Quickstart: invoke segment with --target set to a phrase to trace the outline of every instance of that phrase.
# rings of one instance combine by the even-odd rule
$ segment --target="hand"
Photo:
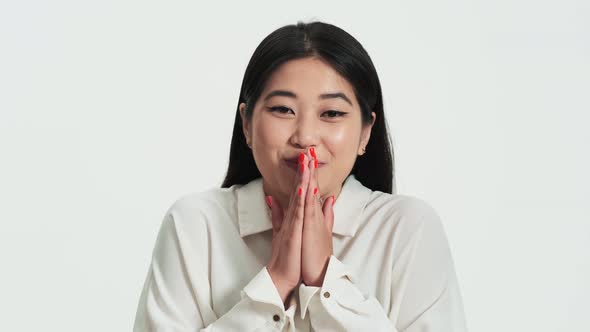
[[[267,196],[267,203],[271,209],[271,217],[273,228],[271,250],[271,257],[267,266],[267,270],[281,297],[286,307],[291,291],[301,283],[301,248],[305,201],[308,190],[308,186],[310,175],[310,169],[307,167],[309,158],[302,152],[299,158],[300,163],[300,167],[294,180],[294,188],[291,193],[289,201],[289,205],[285,214],[278,201],[273,200],[271,196]]]
[[[321,191],[319,187],[317,163],[317,155],[312,147],[309,152],[311,152],[309,165],[310,173],[308,189],[305,202],[302,243],[302,261],[301,266],[303,283],[308,286],[322,286],[330,257],[333,253],[333,247],[332,232],[334,221],[334,215],[333,208],[334,196],[331,196],[324,201],[322,206],[319,199]]]

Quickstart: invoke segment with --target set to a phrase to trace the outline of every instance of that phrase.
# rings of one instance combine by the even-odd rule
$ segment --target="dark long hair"
[[[243,101],[246,105],[245,116],[250,121],[254,106],[263,90],[265,83],[273,71],[286,61],[308,57],[320,58],[328,63],[352,85],[361,110],[362,125],[368,125],[372,122],[371,112],[375,112],[376,118],[365,153],[357,158],[351,172],[365,186],[375,191],[391,193],[394,185],[394,164],[393,152],[384,114],[381,87],[376,70],[367,52],[357,40],[345,31],[335,25],[319,22],[304,23],[300,21],[295,25],[287,25],[279,28],[264,38],[254,52],[246,69],[242,84],[236,112],[232,139],[230,148],[229,165],[221,188],[228,188],[235,184],[245,184],[261,176],[254,160],[252,152],[247,145],[242,129],[242,122],[239,112],[239,106]]]

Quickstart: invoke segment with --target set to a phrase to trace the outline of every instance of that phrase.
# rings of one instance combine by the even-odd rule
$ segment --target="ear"
[[[240,103],[239,107],[239,111],[242,122],[242,127],[243,133],[248,144],[251,144],[250,129],[250,124],[247,119],[246,116],[245,112],[246,108],[246,104],[244,103]]]
[[[371,112],[372,120],[370,124],[371,125],[364,125],[362,129],[361,135],[361,139],[360,143],[357,154],[361,155],[364,153],[363,150],[367,145],[369,141],[371,135],[371,131],[376,119],[376,115],[375,112]]]

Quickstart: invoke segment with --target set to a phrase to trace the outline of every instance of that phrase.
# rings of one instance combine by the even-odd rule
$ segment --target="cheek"
[[[283,136],[284,136],[285,131],[272,124],[268,122],[260,122],[259,126],[255,132],[258,140],[256,144],[260,147],[265,147],[269,148],[275,146],[281,145],[284,140]]]
[[[355,151],[358,144],[358,139],[359,133],[352,129],[344,126],[337,128],[332,128],[329,132],[329,134],[324,136],[324,141],[328,148],[332,153],[334,158],[338,159],[345,158],[350,154],[350,151]]]
[[[320,171],[323,179],[322,180],[330,186],[336,186],[343,181],[345,177],[350,171],[355,163],[359,137],[360,133],[358,129],[345,126],[331,128],[323,138],[323,141],[327,149],[331,155],[329,159],[330,163],[329,167],[324,170]]]
[[[265,175],[274,174],[280,162],[281,154],[288,139],[288,130],[281,128],[281,125],[275,121],[269,121],[270,119],[261,119],[257,122],[253,131],[254,135],[253,140],[256,149],[255,160],[260,171]]]

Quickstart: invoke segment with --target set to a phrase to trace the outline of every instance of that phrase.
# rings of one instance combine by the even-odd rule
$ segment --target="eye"
[[[289,108],[281,106],[276,106],[274,107],[266,107],[268,108],[270,112],[277,112],[282,114],[286,114],[288,111],[292,111],[291,112],[293,111]]]
[[[331,114],[327,117],[332,118],[337,117],[341,117],[348,113],[345,112],[337,111],[334,110],[330,110],[323,113],[324,114]]]
[[[283,106],[275,106],[273,107],[267,107],[267,109],[271,112],[276,112],[282,114],[286,114],[289,112],[293,112],[291,109]],[[347,112],[343,112],[334,110],[330,110],[325,112],[321,115],[326,115],[326,117],[331,118],[341,117],[347,114]]]

